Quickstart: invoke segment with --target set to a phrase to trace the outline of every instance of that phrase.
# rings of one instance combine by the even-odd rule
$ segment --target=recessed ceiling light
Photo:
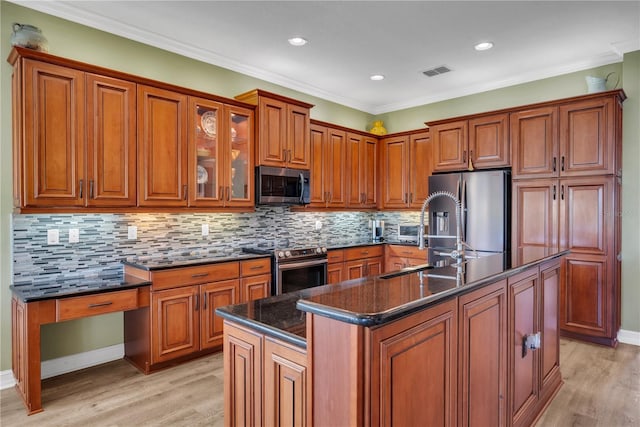
[[[293,37],[287,40],[293,46],[302,46],[306,44],[307,42],[307,40],[301,37]]]
[[[474,46],[475,50],[479,51],[483,51],[491,49],[493,47],[493,43],[491,42],[483,42],[479,43]]]
[[[379,81],[384,79],[386,77],[383,75],[379,74],[375,74],[370,76],[370,79],[374,81]]]

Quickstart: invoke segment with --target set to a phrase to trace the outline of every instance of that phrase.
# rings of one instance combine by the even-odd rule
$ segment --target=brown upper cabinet
[[[14,196],[15,207],[26,208],[106,206],[113,207],[135,206],[136,119],[135,115],[136,103],[135,83],[19,56],[15,49],[9,59],[14,67],[13,86]]]
[[[188,202],[187,167],[187,112],[188,96],[168,90],[139,84],[138,89],[139,106],[138,111],[138,169],[140,174],[139,185],[139,206],[161,206],[186,207]]]
[[[618,148],[621,116],[621,103],[625,99],[620,90],[603,94],[591,95],[583,99],[552,106],[545,106],[512,113],[510,123],[513,152],[513,179],[526,178],[543,178],[602,175],[616,174],[621,167]]]
[[[310,130],[311,149],[310,162],[310,207],[342,208],[346,206],[346,131],[328,127],[322,124],[312,123]]]
[[[201,98],[189,97],[188,170],[188,197],[190,206],[254,206],[253,176],[253,110]]]
[[[258,106],[257,115],[257,150],[256,165],[262,165],[300,169],[310,169],[310,144],[309,140],[310,110],[313,105],[258,89],[236,96],[238,100]]]
[[[468,119],[460,119],[429,123],[433,147],[433,172],[472,170],[476,168],[489,168],[506,167],[510,165],[510,156],[508,128],[508,113],[475,116]]]
[[[378,155],[377,138],[363,135],[351,132],[347,132],[347,161],[346,165],[348,185],[347,206],[355,208],[375,208],[377,204],[377,189],[378,185],[377,174],[377,165]]]
[[[424,200],[429,195],[428,186],[428,178],[431,174],[432,165],[430,131],[421,131],[409,134],[386,137],[381,140],[381,162],[380,171],[381,193],[380,208],[387,209],[401,209],[405,208],[416,209],[421,207]]]

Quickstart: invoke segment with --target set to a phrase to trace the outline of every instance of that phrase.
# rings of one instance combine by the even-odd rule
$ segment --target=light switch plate
[[[205,237],[209,235],[209,225],[207,224],[202,224],[201,233],[203,237]]]
[[[59,244],[59,230],[57,229],[48,229],[47,232],[47,244],[51,245],[58,244]]]
[[[68,239],[69,243],[78,243],[79,241],[79,229],[75,228],[71,228],[73,229],[69,229],[69,234]]]
[[[128,239],[132,240],[137,239],[137,226],[128,226]]]

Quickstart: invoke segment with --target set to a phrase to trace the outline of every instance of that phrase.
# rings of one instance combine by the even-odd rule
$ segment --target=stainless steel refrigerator
[[[472,172],[435,174],[429,177],[429,190],[431,194],[437,191],[449,191],[460,199],[464,207],[461,218],[462,226],[462,239],[469,247],[464,248],[468,257],[502,254],[506,262],[510,259],[511,199],[511,170],[489,170]],[[455,202],[447,197],[438,197],[431,201],[428,208],[429,216],[429,233],[428,237],[429,255],[429,262],[435,264],[446,257],[456,245],[456,225]]]

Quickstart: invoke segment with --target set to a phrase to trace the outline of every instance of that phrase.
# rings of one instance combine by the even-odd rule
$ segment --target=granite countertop
[[[149,285],[152,283],[137,278],[129,277],[125,277],[123,273],[111,273],[111,274],[88,277],[83,277],[69,278],[47,281],[30,281],[14,283],[10,288],[13,293],[24,302],[30,302],[74,296],[79,296],[91,294],[108,292],[145,286]]]
[[[518,250],[520,262],[514,265],[508,265],[501,254],[467,260],[459,267],[455,265],[433,268],[426,264],[372,277],[351,280],[336,284],[312,288],[289,294],[216,309],[217,314],[228,319],[302,347],[306,347],[305,326],[305,312],[311,312],[349,323],[365,326],[373,326],[385,323],[419,310],[438,301],[471,291],[476,288],[515,274],[539,262],[552,259],[569,253],[546,248],[526,248]]]
[[[141,256],[132,258],[128,258],[122,262],[123,264],[149,271],[183,267],[188,267],[226,262],[238,261],[261,258],[269,258],[271,255],[263,254],[251,254],[239,251],[235,252],[201,253],[156,256]]]

